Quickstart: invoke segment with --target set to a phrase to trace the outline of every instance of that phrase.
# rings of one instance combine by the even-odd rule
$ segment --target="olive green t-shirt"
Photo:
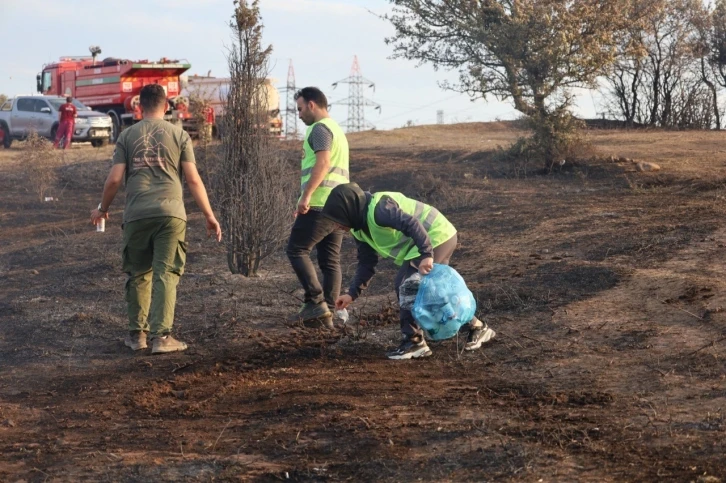
[[[185,130],[164,120],[149,120],[145,119],[126,129],[119,135],[113,157],[113,164],[126,164],[126,202],[123,219],[124,223],[155,217],[175,217],[186,221],[186,214],[183,201],[182,174],[181,163],[188,162],[195,163],[192,141]]]

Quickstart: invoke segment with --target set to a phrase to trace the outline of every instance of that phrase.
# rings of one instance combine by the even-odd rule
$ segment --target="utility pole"
[[[295,75],[292,60],[290,60],[287,79],[286,90],[285,126],[285,139],[298,139],[298,118],[297,105],[294,97],[296,92],[295,79]]]
[[[358,59],[356,54],[351,70],[350,76],[332,84],[332,88],[336,88],[338,84],[349,84],[349,97],[334,104],[348,105],[348,119],[340,125],[347,127],[347,132],[356,132],[368,129],[373,129],[376,127],[365,120],[365,107],[372,107],[376,109],[380,112],[381,106],[371,100],[365,98],[363,92],[364,86],[375,89],[375,84],[362,76]]]

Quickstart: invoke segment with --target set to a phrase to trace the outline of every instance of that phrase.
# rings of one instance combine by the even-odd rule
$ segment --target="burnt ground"
[[[461,244],[452,261],[478,298],[480,315],[499,333],[494,341],[473,354],[463,353],[461,339],[431,344],[435,355],[425,360],[392,362],[383,353],[399,340],[392,290],[393,265],[383,263],[367,297],[358,300],[351,325],[328,332],[287,327],[283,319],[299,305],[297,283],[282,254],[265,263],[261,278],[246,279],[228,274],[223,248],[204,239],[202,217],[190,203],[188,266],[179,288],[176,335],[192,346],[188,352],[161,356],[128,352],[122,343],[125,321],[119,250],[122,197],[116,200],[104,235],[86,223],[89,211],[98,201],[112,149],[75,146],[60,169],[55,202],[38,202],[23,171],[25,149],[21,142],[0,153],[0,481],[473,481],[496,480],[551,481],[716,481],[726,475],[726,414],[726,299],[725,264],[726,152],[718,132],[599,131],[589,134],[596,153],[659,163],[664,170],[642,174],[629,162],[591,161],[545,176],[535,166],[503,161],[496,151],[520,134],[504,123],[418,127],[351,136],[353,176],[364,188],[399,190],[437,205],[459,228]],[[348,281],[355,267],[353,243],[345,243],[344,279]]]

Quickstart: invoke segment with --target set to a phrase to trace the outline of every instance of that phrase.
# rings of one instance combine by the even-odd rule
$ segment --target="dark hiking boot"
[[[396,360],[403,360],[430,356],[432,353],[425,340],[420,336],[416,336],[412,337],[405,337],[402,341],[398,348],[386,354],[389,359]]]
[[[189,346],[185,343],[177,340],[170,335],[165,335],[167,336],[154,337],[153,342],[152,350],[152,354],[160,354],[181,351],[185,351]]]
[[[490,329],[486,324],[475,318],[470,323],[470,330],[468,335],[466,344],[464,349],[468,351],[476,350],[483,344],[494,338],[496,334],[494,330]]]
[[[124,341],[125,345],[135,351],[147,348],[147,333],[142,331],[132,332],[128,335],[126,337]]]
[[[313,328],[320,328],[322,327],[332,329],[333,327],[332,314],[330,311],[326,302],[322,302],[318,304],[312,303],[304,303],[299,311],[287,318],[289,322],[293,322],[302,323],[304,327]]]

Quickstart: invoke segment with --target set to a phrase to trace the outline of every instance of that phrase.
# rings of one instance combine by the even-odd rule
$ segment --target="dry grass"
[[[452,263],[478,298],[479,314],[497,333],[496,339],[479,350],[460,354],[455,340],[432,343],[433,357],[394,364],[383,355],[399,338],[396,310],[390,303],[396,266],[382,261],[367,296],[356,301],[347,333],[289,329],[283,320],[294,308],[298,282],[280,250],[258,280],[227,274],[224,248],[205,239],[203,218],[193,208],[189,214],[189,266],[179,288],[176,333],[192,346],[188,352],[160,356],[126,351],[122,272],[119,260],[121,199],[103,235],[73,224],[97,197],[107,166],[92,148],[72,149],[80,161],[60,169],[66,203],[39,205],[24,181],[25,144],[0,152],[1,242],[0,370],[0,481],[82,480],[188,480],[403,481],[415,474],[431,481],[709,481],[726,473],[722,451],[725,358],[726,270],[723,259],[726,159],[718,132],[602,131],[589,133],[594,145],[603,154],[656,162],[664,168],[660,173],[632,172],[632,163],[598,161],[551,175],[514,176],[491,157],[496,144],[507,145],[522,133],[496,124],[437,126],[351,135],[353,179],[366,186],[382,186],[414,196],[413,187],[443,206],[446,192],[480,193],[480,207],[445,211],[462,235]],[[343,249],[345,283],[352,278],[356,263],[355,243],[347,236]]]
[[[52,143],[35,132],[33,132],[26,138],[26,153],[23,165],[27,180],[33,190],[38,196],[39,201],[44,201],[45,197],[51,193],[56,184],[58,179],[57,170],[62,164],[62,158],[61,151],[54,148]]]

